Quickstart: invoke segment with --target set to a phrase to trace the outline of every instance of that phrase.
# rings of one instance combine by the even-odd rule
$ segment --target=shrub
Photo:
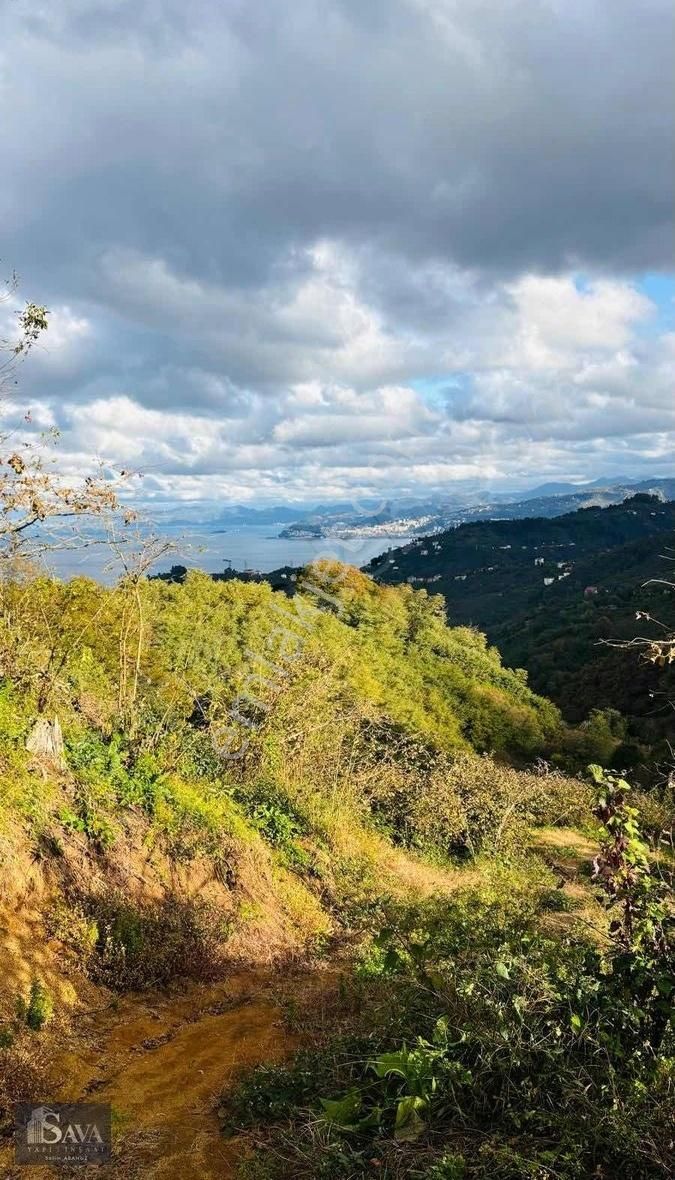
[[[88,916],[80,903],[73,901],[68,904],[61,899],[54,899],[44,915],[45,928],[50,938],[57,939],[74,952],[79,960],[85,967],[98,942],[99,932],[96,920]]]
[[[85,913],[96,921],[97,941],[87,965],[88,973],[95,981],[120,991],[165,986],[172,978],[183,977],[204,980],[216,978],[222,966],[221,944],[225,933],[221,915],[206,904],[189,903],[177,897],[167,897],[162,903],[135,907],[121,896],[85,898],[81,903]]]
[[[653,848],[671,849],[675,848],[675,775],[660,787],[655,787],[649,791],[635,791],[633,796],[640,815],[641,827]]]
[[[17,1014],[32,1031],[40,1031],[52,1018],[54,1007],[52,997],[41,980],[35,978],[31,984],[27,1002],[23,997],[19,997],[17,1004]]]
[[[234,838],[250,841],[252,833],[228,789],[220,785],[200,782],[189,784],[174,774],[165,776],[160,794],[156,797],[153,816],[153,828],[167,839],[174,858],[187,860],[201,853],[222,856],[224,842]]]
[[[249,785],[239,787],[234,794],[249,822],[265,841],[280,852],[287,867],[301,871],[308,869],[311,864],[311,857],[299,842],[299,837],[309,832],[308,824],[292,804],[285,792],[272,779],[262,778]]]
[[[371,808],[375,817],[396,840],[407,846],[444,855],[465,851],[475,854],[483,850],[497,851],[524,841],[528,828],[534,824],[576,822],[590,815],[590,792],[584,784],[543,767],[541,772],[525,772],[501,764],[485,755],[460,754],[451,759],[432,750],[424,751],[424,747],[404,740],[398,747],[396,758],[383,756],[369,788]]]

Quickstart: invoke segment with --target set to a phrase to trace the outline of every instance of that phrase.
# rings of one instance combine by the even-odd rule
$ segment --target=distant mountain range
[[[215,530],[219,528],[259,525],[276,526],[295,521],[298,516],[298,507],[280,506],[258,509],[240,505],[224,507],[208,503],[199,502],[194,504],[153,512],[153,523],[159,526],[172,528],[181,527]]]
[[[281,530],[280,537],[332,537],[336,538],[371,537],[393,538],[431,535],[472,521],[514,519],[532,516],[552,518],[586,507],[604,507],[621,502],[629,495],[639,491],[653,494],[664,500],[675,499],[675,478],[607,483],[599,479],[583,486],[551,483],[542,485],[511,499],[506,496],[477,501],[475,495],[465,502],[458,498],[447,500],[434,498],[421,502],[393,501],[380,506],[375,513],[349,511],[344,505],[314,511],[297,518]]]
[[[501,518],[513,519],[528,515],[556,516],[592,504],[603,506],[619,502],[634,491],[654,492],[664,499],[675,499],[675,477],[633,480],[624,476],[578,484],[550,482],[521,492],[486,492],[484,488],[467,488],[422,499],[407,497],[393,497],[385,502],[370,498],[357,505],[352,501],[306,506],[278,505],[257,508],[243,505],[222,506],[216,503],[196,503],[155,511],[155,523],[161,526],[204,528],[214,531],[249,526],[282,526],[281,535],[329,536],[363,534],[371,530],[374,536],[412,535],[439,531],[471,520]],[[386,525],[395,526],[387,532]]]

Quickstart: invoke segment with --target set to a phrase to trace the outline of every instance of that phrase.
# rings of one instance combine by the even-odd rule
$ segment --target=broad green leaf
[[[421,1115],[426,1112],[428,1103],[423,1099],[412,1095],[403,1098],[398,1102],[396,1114],[394,1136],[397,1141],[403,1142],[417,1140],[426,1127],[426,1123]]]
[[[397,1074],[404,1078],[408,1077],[408,1070],[409,1052],[405,1047],[404,1049],[388,1053],[383,1054],[373,1061],[372,1065],[378,1077],[384,1078],[392,1074]]]
[[[373,1129],[380,1125],[382,1114],[382,1108],[376,1106],[364,1118],[360,1119],[355,1129],[360,1132]]]
[[[327,1121],[340,1127],[353,1129],[358,1120],[362,1104],[361,1096],[358,1091],[352,1090],[340,1098],[332,1100],[322,1098],[320,1099]]]

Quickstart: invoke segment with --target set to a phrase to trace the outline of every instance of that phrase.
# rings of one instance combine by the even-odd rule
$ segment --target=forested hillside
[[[442,601],[407,588],[381,588],[353,568],[326,565],[309,569],[292,602],[263,584],[220,583],[195,572],[181,585],[143,580],[108,589],[84,578],[66,583],[39,577],[2,584],[2,720],[5,763],[2,804],[7,823],[21,817],[40,839],[45,831],[82,833],[104,852],[124,838],[126,815],[141,814],[180,849],[212,848],[220,837],[265,814],[291,833],[328,822],[333,808],[355,819],[375,818],[384,831],[445,853],[479,846],[498,821],[500,781],[518,793],[519,775],[477,757],[488,752],[520,765],[560,751],[569,736],[554,705],[530,692],[523,675],[503,668],[498,654],[477,631],[446,627]],[[426,788],[459,755],[472,759],[487,795],[476,831],[459,797],[452,793],[432,822]],[[48,747],[67,776],[65,794],[37,772],[30,752],[41,751],[36,735],[57,722],[64,741],[63,754]],[[406,773],[414,781],[415,813],[407,814]],[[531,794],[531,778],[522,777],[523,802]]]
[[[385,554],[367,568],[385,585],[403,581],[444,594],[450,622],[479,626],[499,648],[507,665],[526,668],[533,688],[555,700],[568,720],[576,723],[595,709],[617,709],[628,723],[616,731],[624,736],[621,765],[632,765],[646,758],[661,760],[668,754],[668,740],[675,736],[675,716],[669,701],[675,694],[673,672],[638,659],[638,650],[614,647],[638,636],[657,637],[660,627],[637,615],[648,614],[668,628],[675,624],[675,597],[669,584],[675,564],[675,505],[639,494],[614,507],[582,510],[554,520],[497,521],[466,526]]]

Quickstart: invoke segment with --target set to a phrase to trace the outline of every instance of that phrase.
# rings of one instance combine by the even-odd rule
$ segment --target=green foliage
[[[443,1157],[422,1174],[422,1173],[417,1174],[424,1180],[463,1180],[466,1174],[466,1163],[463,1156],[454,1154],[444,1154]]]
[[[54,1010],[53,998],[41,980],[36,978],[32,981],[27,1001],[21,996],[17,1001],[17,1015],[32,1031],[39,1031],[51,1020]]]
[[[266,842],[281,853],[285,862],[289,867],[306,868],[311,860],[297,839],[308,832],[307,824],[291,803],[288,797],[273,780],[262,778],[235,791],[235,797],[251,825]]]
[[[617,998],[617,1017],[621,1019],[620,1033],[622,1044],[637,1052],[659,1053],[668,1029],[675,1028],[675,916],[673,912],[672,880],[653,872],[649,849],[641,836],[638,811],[627,802],[631,787],[625,781],[593,765],[590,769],[597,787],[596,815],[604,827],[601,852],[594,865],[594,878],[602,886],[611,919],[609,930],[618,950],[612,961],[612,980]]]
[[[118,708],[125,673],[119,647],[129,643],[128,593],[123,586],[110,589],[81,578],[64,585],[46,577],[4,586],[4,618],[13,620],[0,655],[12,672],[0,696],[0,720],[6,719],[2,753],[15,780],[27,772],[21,742],[36,680],[63,722],[71,788],[56,810],[58,823],[90,840],[100,852],[111,851],[133,812],[140,813],[177,858],[216,853],[224,840],[252,841],[256,832],[292,867],[304,872],[309,866],[303,838],[332,842],[346,823],[376,821],[403,843],[444,856],[456,849],[477,850],[498,834],[500,840],[534,814],[526,801],[547,793],[495,763],[471,761],[472,751],[490,748],[519,756],[555,745],[560,719],[550,705],[530,692],[521,674],[509,671],[476,631],[445,626],[442,600],[406,588],[383,588],[351,568],[325,562],[308,570],[293,600],[256,583],[218,582],[191,571],[182,583],[146,582],[136,588],[147,625],[138,634],[138,686],[133,723],[122,730]],[[44,785],[36,778],[9,796],[7,808],[30,808],[35,826],[45,826],[49,810]],[[243,744],[245,758],[230,760],[219,755],[222,732]],[[426,769],[407,758],[413,746],[428,753]],[[559,784],[571,800],[576,788]],[[381,756],[393,733],[399,736]]]
[[[622,946],[602,948],[577,936],[553,939],[542,931],[539,913],[546,908],[551,881],[545,869],[495,867],[485,883],[451,898],[389,908],[388,923],[375,939],[367,970],[359,979],[359,1019],[366,1036],[361,1047],[338,1040],[323,1051],[323,1068],[304,1076],[302,1095],[294,1111],[283,1108],[283,1130],[267,1130],[266,1158],[278,1160],[269,1177],[320,1175],[317,1162],[327,1143],[339,1144],[343,1159],[327,1176],[368,1176],[375,1158],[384,1175],[515,1180],[551,1175],[562,1180],[585,1180],[593,1175],[624,1175],[634,1180],[656,1180],[668,1173],[674,1101],[672,1093],[675,1041],[672,1026],[662,1027],[655,1054],[655,1027],[635,974],[628,985]],[[343,1087],[326,1086],[326,1064]],[[644,864],[640,850],[627,848],[632,862]],[[317,1118],[326,1125],[327,1139],[317,1135]]]
[[[299,1052],[290,1064],[284,1065],[263,1064],[258,1066],[240,1080],[233,1093],[224,1096],[228,1118],[227,1127],[250,1128],[267,1120],[276,1121],[284,1118],[299,1108],[309,1104],[322,1084],[328,1084],[331,1080],[330,1063],[319,1053],[305,1050]]]
[[[447,1061],[447,1023],[439,1019],[434,1030],[432,1043],[419,1037],[411,1049],[405,1043],[397,1050],[380,1054],[369,1063],[368,1070],[377,1080],[352,1089],[338,1099],[320,1098],[325,1122],[340,1131],[364,1134],[389,1126],[395,1141],[403,1143],[417,1140],[426,1129],[426,1120],[439,1085],[448,1083],[447,1075],[451,1074],[454,1084],[465,1084],[470,1081],[470,1072]]]
[[[4,743],[14,742],[25,735],[27,727],[23,701],[16,691],[11,682],[0,683],[0,740]]]
[[[57,812],[57,818],[64,828],[84,834],[101,850],[109,850],[115,842],[116,836],[115,828],[102,816],[95,812],[86,794],[80,794],[77,803],[77,810],[73,810],[67,806],[60,807]]]
[[[153,829],[165,837],[174,858],[187,860],[201,852],[218,857],[222,856],[233,837],[246,842],[250,841],[252,833],[231,798],[230,793],[219,784],[186,783],[177,776],[170,776],[155,800],[153,816]]]
[[[408,588],[382,588],[352,568],[327,563],[310,568],[292,601],[258,583],[220,582],[189,572],[183,583],[151,582],[138,585],[147,623],[139,649],[139,685],[133,728],[115,729],[113,703],[120,693],[119,647],[128,624],[125,588],[106,589],[80,578],[65,586],[44,578],[33,580],[20,598],[9,585],[7,606],[25,629],[25,643],[14,643],[13,717],[27,707],[28,668],[49,678],[51,703],[62,718],[72,789],[56,810],[60,825],[89,839],[100,852],[111,851],[124,832],[131,812],[140,813],[177,859],[202,853],[215,856],[232,839],[250,842],[257,832],[291,869],[307,873],[313,864],[305,838],[335,847],[346,824],[374,822],[401,843],[440,856],[509,843],[532,821],[554,822],[578,811],[579,789],[567,779],[528,776],[473,754],[488,747],[519,756],[548,749],[557,739],[559,719],[553,707],[530,692],[522,675],[504,669],[496,652],[472,629],[446,627],[441,600]],[[245,757],[232,760],[218,755],[223,731],[244,744]],[[6,756],[23,761],[16,728]],[[32,787],[22,787],[20,796],[28,805]],[[46,820],[36,807],[36,824]]]
[[[675,694],[675,664],[660,668],[617,645],[635,638],[637,614],[642,620],[641,633],[661,640],[666,632],[650,623],[651,618],[675,631],[674,599],[663,580],[668,577],[661,539],[675,528],[675,505],[632,496],[625,504],[574,512],[552,519],[499,520],[466,524],[435,537],[433,547],[422,539],[373,560],[367,568],[383,585],[428,576],[445,599],[450,621],[478,625],[497,646],[510,666],[526,668],[532,687],[557,703],[568,721],[575,725],[589,718],[589,724],[570,731],[564,741],[567,764],[576,772],[592,761],[625,769],[669,759],[667,740],[672,736],[672,712],[667,703]],[[619,711],[629,726],[622,739],[594,715]],[[589,586],[597,588],[597,594],[585,595]],[[553,584],[544,586],[544,577],[553,578]]]
[[[535,824],[577,823],[589,812],[590,794],[583,784],[551,771],[544,765],[535,773],[518,771],[489,757],[461,754],[450,757],[419,742],[384,729],[372,746],[373,772],[367,792],[373,814],[395,840],[409,847],[446,856],[455,853],[477,853],[485,849],[502,852],[515,845],[523,845],[529,827]]]

